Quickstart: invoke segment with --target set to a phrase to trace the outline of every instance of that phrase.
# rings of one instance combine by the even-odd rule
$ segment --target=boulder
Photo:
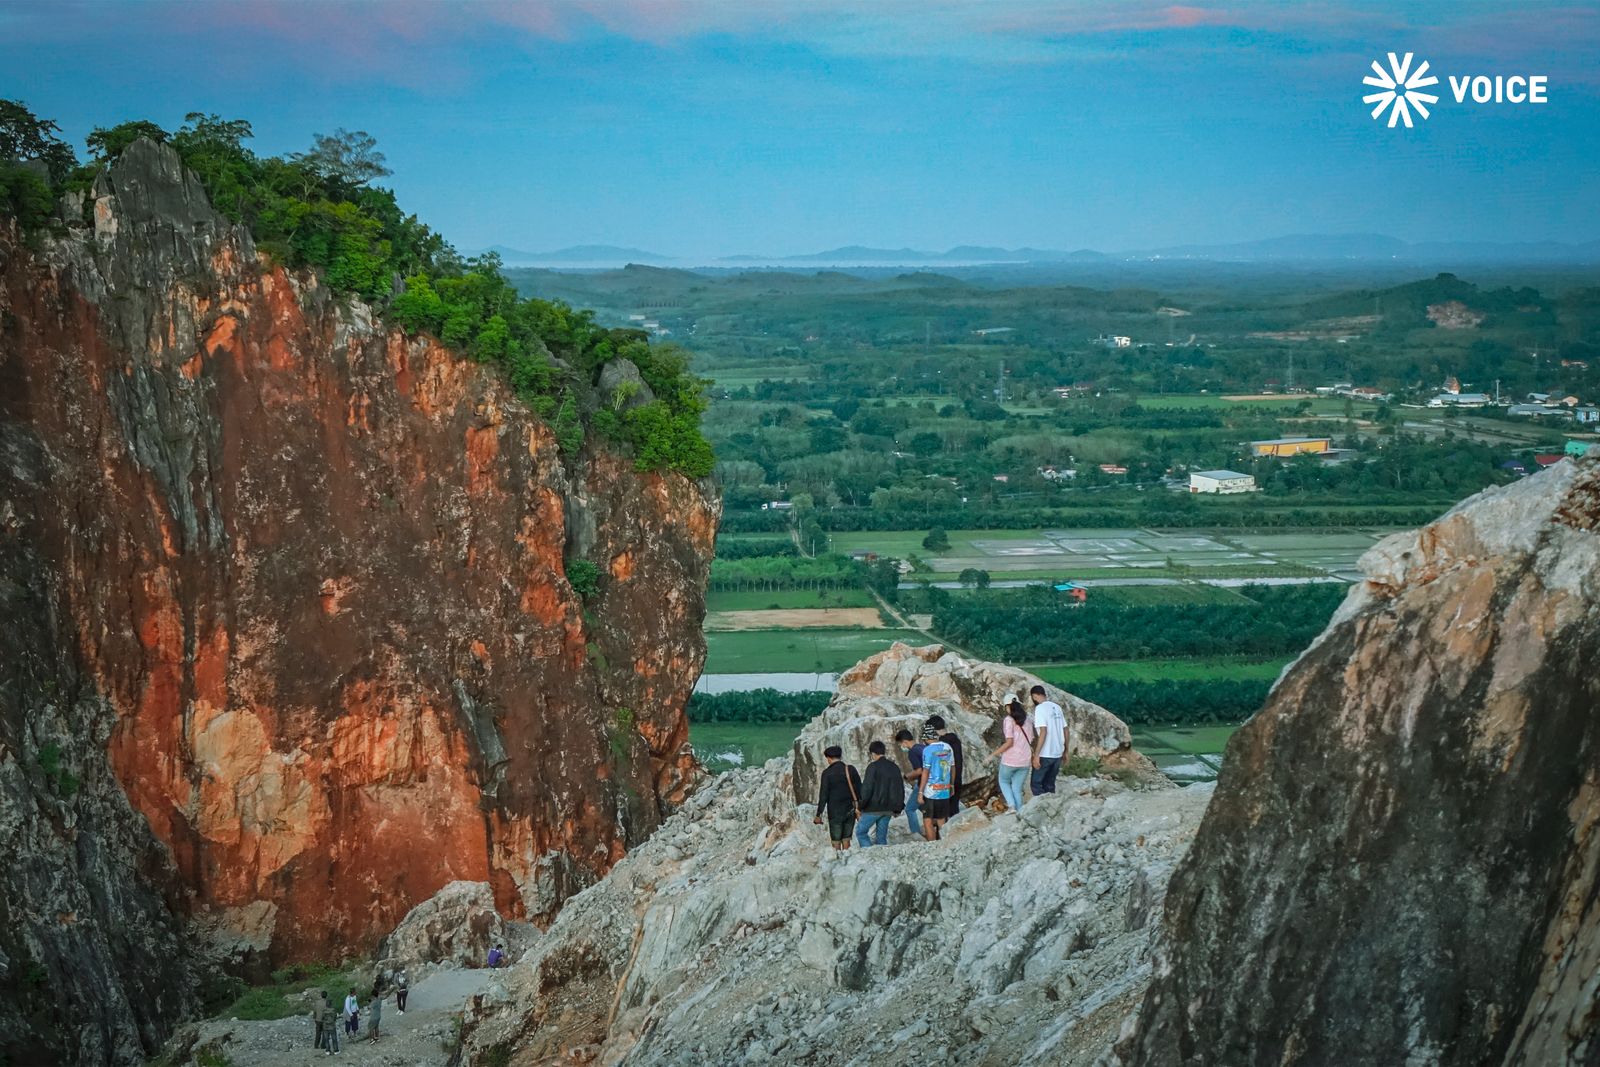
[[[1165,906],[1166,940],[1141,1012],[1116,1050],[1118,1063],[1145,1067],[1265,1064],[1594,1065],[1600,1059],[1600,645],[1600,463],[1564,461],[1530,478],[1479,494],[1427,527],[1381,541],[1360,563],[1366,575],[1316,642],[1286,672],[1259,713],[1233,736],[1199,837],[1171,880]]]
[[[916,735],[923,722],[932,714],[941,715],[962,741],[964,762],[963,798],[978,799],[993,791],[996,762],[988,754],[1004,740],[1000,720],[1003,697],[1012,692],[1025,700],[1032,685],[1044,684],[1049,697],[1061,705],[1071,726],[1074,753],[1105,761],[1119,769],[1131,769],[1141,778],[1159,778],[1159,772],[1132,748],[1129,728],[1112,713],[1020,670],[995,663],[969,660],[936,644],[915,648],[899,642],[841,674],[834,700],[796,737],[792,757],[796,801],[814,804],[818,777],[824,765],[823,748],[836,744],[842,747],[845,761],[862,768],[868,759],[867,746],[873,740],[882,740],[905,772],[911,769],[892,738],[903,727]]]
[[[492,889],[487,882],[455,881],[447,884],[434,895],[413,908],[394,931],[384,939],[376,954],[381,969],[448,963],[475,967],[484,965],[489,951],[499,943],[513,959],[525,948],[522,924],[508,924],[496,910]]]
[[[615,410],[626,411],[653,402],[655,398],[653,392],[643,379],[637,366],[627,358],[615,358],[606,362],[601,369],[598,382],[600,392],[606,404]]]

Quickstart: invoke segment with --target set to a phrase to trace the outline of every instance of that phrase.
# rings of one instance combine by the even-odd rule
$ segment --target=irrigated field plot
[[[790,629],[707,633],[708,656],[705,672],[709,674],[782,672],[841,671],[899,641],[919,646],[930,642],[927,637],[913,631],[893,629],[859,630],[794,630]]]
[[[882,617],[876,608],[797,608],[795,609],[732,611],[708,613],[705,623],[706,632],[821,628],[826,629],[850,628],[883,629]]]
[[[1350,572],[1360,555],[1385,533],[1347,528],[1286,533],[1227,530],[1208,532],[1131,529],[1072,529],[948,532],[951,548],[939,553],[921,547],[925,531],[864,532],[837,535],[833,540],[836,552],[868,551],[903,559],[915,553],[937,574],[953,576],[966,569],[986,570],[994,579],[1090,576],[1106,576],[1106,572],[1163,570],[1187,577],[1189,571],[1208,572],[1229,568],[1249,568],[1238,572],[1242,576],[1280,573],[1310,575]]]
[[[1042,666],[1024,665],[1024,669],[1053,684],[1068,689],[1106,679],[1121,681],[1207,681],[1221,679],[1246,680],[1275,680],[1287,661],[1277,659],[1262,661],[1230,658],[1155,660],[1096,661]]]
[[[855,589],[836,590],[718,591],[708,593],[706,599],[707,611],[712,613],[723,612],[828,608],[865,608],[874,606],[874,602],[865,590]]]

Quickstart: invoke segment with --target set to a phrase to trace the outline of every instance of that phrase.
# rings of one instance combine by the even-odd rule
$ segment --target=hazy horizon
[[[1485,3],[1123,4],[1110,8],[1004,0],[984,4],[774,0],[748,5],[589,0],[524,4],[287,4],[253,0],[207,6],[161,3],[14,3],[0,9],[0,92],[59,122],[78,149],[91,127],[146,117],[172,129],[193,109],[251,120],[259,152],[295,151],[334,127],[370,130],[387,155],[400,201],[463,249],[503,245],[537,253],[578,245],[621,245],[681,259],[803,255],[847,245],[939,252],[961,244],[1109,252],[1260,240],[1305,233],[1381,234],[1407,241],[1584,242],[1599,239],[1600,174],[1588,152],[1600,139],[1600,6]],[[1369,63],[1390,51],[1415,52],[1441,78],[1431,120],[1390,130],[1361,101]],[[1447,74],[1548,75],[1547,105],[1455,105]]]

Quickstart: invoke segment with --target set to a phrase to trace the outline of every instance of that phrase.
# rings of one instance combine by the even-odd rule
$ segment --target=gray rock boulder
[[[598,384],[603,401],[615,410],[624,411],[631,410],[654,401],[655,397],[652,390],[644,381],[636,365],[626,358],[614,358],[605,363],[601,369]]]
[[[455,881],[444,886],[435,895],[414,907],[381,945],[376,955],[382,969],[417,967],[424,964],[454,964],[473,967],[483,966],[490,950],[499,943],[513,959],[526,949],[527,924],[507,923],[496,910],[492,889],[487,882]]]
[[[1600,671],[1600,462],[1561,462],[1537,475],[1474,497],[1426,528],[1385,539],[1362,559],[1366,581],[1352,592],[1327,629],[1278,682],[1263,709],[1233,737],[1200,836],[1170,883],[1163,922],[1169,936],[1141,1013],[1118,1048],[1119,1062],[1146,1067],[1345,1064],[1516,1065],[1556,1067],[1600,1064]]]
[[[869,742],[882,739],[904,771],[910,768],[892,740],[899,728],[910,729],[914,735],[929,716],[938,713],[962,740],[964,761],[963,798],[979,799],[993,791],[996,762],[987,755],[1004,740],[1000,721],[1003,698],[1010,692],[1024,698],[1033,685],[1044,684],[1048,695],[1063,707],[1071,727],[1074,753],[1103,761],[1112,769],[1127,766],[1152,779],[1160,776],[1148,762],[1133,751],[1129,727],[1110,712],[1020,670],[995,663],[969,660],[938,645],[913,647],[898,642],[840,675],[835,699],[797,736],[792,757],[796,801],[815,803],[816,781],[825,762],[821,754],[828,745],[840,744],[846,761],[863,768]]]

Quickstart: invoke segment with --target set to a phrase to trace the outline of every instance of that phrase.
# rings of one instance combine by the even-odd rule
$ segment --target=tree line
[[[848,557],[835,554],[823,554],[814,558],[794,557],[754,557],[742,559],[715,559],[712,564],[709,586],[713,591],[770,591],[788,589],[820,590],[825,589],[860,588],[866,584],[867,570],[864,565]]]
[[[1093,602],[1078,608],[1063,602],[1040,601],[1017,603],[979,595],[949,599],[936,610],[932,628],[938,635],[989,660],[1016,661],[1136,659],[1220,655],[1273,655],[1298,652],[1320,633],[1347,590],[1340,584],[1314,584],[1290,586],[1249,586],[1241,590],[1251,602],[1238,604],[1184,603],[1158,605],[1122,605]]]
[[[687,711],[690,722],[731,722],[754,723],[787,722],[801,723],[809,721],[823,710],[832,698],[832,693],[825,691],[782,692],[769,688],[712,694],[695,692],[688,702]]]
[[[1266,680],[1209,679],[1205,680],[1129,680],[1105,677],[1070,688],[1074,694],[1100,705],[1131,725],[1191,725],[1241,722],[1263,705],[1272,683]],[[804,723],[821,713],[833,696],[827,691],[782,692],[769,688],[715,693],[693,693],[687,707],[692,723]]]
[[[1244,679],[1173,680],[1169,679],[1133,680],[1103,677],[1070,688],[1074,694],[1102,706],[1131,725],[1189,725],[1240,722],[1254,714],[1263,704],[1272,684],[1269,680]]]

